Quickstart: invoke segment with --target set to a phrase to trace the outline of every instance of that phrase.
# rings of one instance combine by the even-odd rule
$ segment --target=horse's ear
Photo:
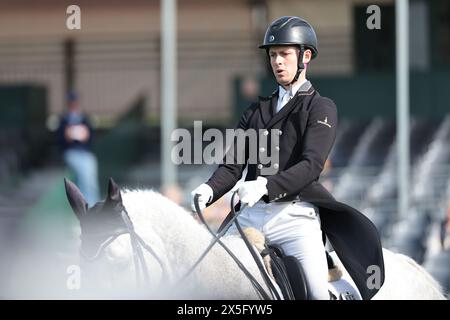
[[[108,190],[108,194],[107,201],[113,202],[115,203],[122,202],[122,200],[119,186],[118,186],[112,178],[109,179]]]
[[[66,193],[69,203],[72,209],[78,218],[79,219],[86,214],[88,209],[88,205],[81,192],[75,184],[66,178],[64,178],[64,181]]]

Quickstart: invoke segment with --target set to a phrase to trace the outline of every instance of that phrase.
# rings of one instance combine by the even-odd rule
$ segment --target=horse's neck
[[[123,196],[124,204],[128,211],[138,234],[145,239],[149,239],[150,244],[156,237],[164,248],[165,259],[170,267],[172,274],[171,280],[178,281],[194,264],[204,252],[213,239],[204,226],[200,224],[184,209],[157,193],[150,191],[124,192]],[[222,298],[257,298],[255,291],[249,283],[245,276],[225,250],[216,244],[197,267],[189,280],[199,294],[212,294]],[[258,274],[251,261],[251,257],[242,240],[236,237],[222,239],[237,256],[244,265],[251,266],[249,272]]]
[[[212,237],[207,231],[204,226],[200,225],[186,210],[159,194],[152,191],[142,190],[140,191],[125,191],[123,194],[123,200],[137,233],[144,238],[155,238],[155,233],[164,245],[168,257],[177,260],[185,256],[198,257],[211,241]]]

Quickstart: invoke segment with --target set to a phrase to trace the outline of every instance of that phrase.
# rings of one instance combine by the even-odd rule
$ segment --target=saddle
[[[280,289],[284,298],[287,300],[308,300],[308,293],[305,276],[301,265],[298,260],[291,256],[286,256],[280,246],[276,244],[267,244],[265,249],[261,253],[263,259],[269,256],[270,258],[270,265],[272,274]]]
[[[277,284],[285,300],[310,300],[312,298],[308,292],[306,277],[302,267],[299,261],[295,257],[286,255],[281,247],[274,243],[267,243],[263,234],[258,230],[251,227],[246,227],[242,232],[241,236],[254,246],[261,256],[267,272]],[[328,251],[325,251],[328,265],[328,291],[330,296],[330,300],[362,300],[361,296],[355,284],[348,274],[344,275],[340,268],[338,268]],[[218,232],[222,232],[232,218],[229,214],[219,227]]]
[[[279,287],[283,296],[287,300],[311,300],[307,287],[305,274],[300,263],[295,257],[286,255],[278,244],[269,243],[261,253],[263,259],[268,256],[270,256],[270,265],[273,276]],[[329,274],[329,281],[338,281],[342,275],[342,273],[336,266],[330,254],[326,251]],[[330,300],[353,300],[354,298],[352,294],[333,292],[329,290]]]

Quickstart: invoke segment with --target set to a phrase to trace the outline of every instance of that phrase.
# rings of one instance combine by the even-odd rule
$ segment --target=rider
[[[252,226],[261,230],[269,241],[280,245],[286,254],[296,257],[304,270],[307,281],[308,294],[313,299],[329,299],[327,284],[327,263],[322,233],[325,233],[358,287],[363,298],[369,299],[377,292],[384,279],[384,268],[380,240],[375,227],[364,215],[353,208],[338,202],[331,195],[318,181],[326,160],[335,140],[337,125],[337,110],[333,101],[320,95],[306,78],[307,64],[318,55],[316,34],[311,25],[301,17],[285,16],[272,22],[265,33],[264,41],[260,48],[265,49],[274,75],[279,87],[273,94],[254,103],[243,113],[238,126],[244,130],[264,130],[263,135],[272,141],[272,135],[277,135],[279,140],[275,150],[279,159],[263,165],[261,158],[274,146],[262,147],[258,140],[257,158],[260,163],[250,163],[248,151],[245,164],[234,159],[234,163],[222,163],[208,181],[192,191],[192,207],[195,194],[200,194],[198,200],[201,208],[213,203],[232,188],[240,179],[247,163],[248,174],[237,191],[242,204],[247,204],[238,218],[243,227]],[[378,265],[378,285],[368,285],[368,266]],[[236,148],[250,149],[247,144]],[[266,169],[273,169],[268,175]]]

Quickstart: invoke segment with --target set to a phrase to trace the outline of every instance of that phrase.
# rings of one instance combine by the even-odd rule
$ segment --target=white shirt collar
[[[277,112],[285,105],[281,105],[283,96],[290,90],[285,90],[283,86],[280,85],[279,88],[279,97],[276,109],[276,113]],[[291,99],[295,95],[301,86],[308,81],[306,78],[301,82],[298,82],[294,85],[290,87],[291,90],[290,95]]]
[[[291,88],[291,92],[290,96],[292,97],[295,96],[295,95],[300,87],[306,82],[309,81],[305,78],[302,82],[298,82],[294,85]],[[280,98],[284,96],[284,94],[289,90],[285,90],[283,86],[279,85],[279,96]]]

